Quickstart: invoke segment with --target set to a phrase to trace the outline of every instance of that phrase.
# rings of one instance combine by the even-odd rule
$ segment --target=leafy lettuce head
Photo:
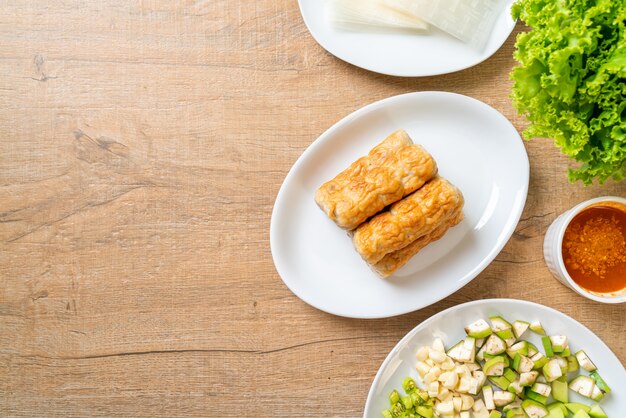
[[[620,182],[626,175],[626,0],[517,0],[512,9],[513,17],[524,21],[532,30],[518,35],[514,57],[519,63],[511,73],[513,84],[512,98],[515,107],[529,119],[530,125],[524,132],[524,138],[541,137],[553,138],[561,151],[578,162],[577,167],[569,169],[569,180],[591,184],[595,178],[600,184],[611,178]]]

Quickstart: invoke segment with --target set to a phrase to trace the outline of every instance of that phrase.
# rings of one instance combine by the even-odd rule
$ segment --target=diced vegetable
[[[489,386],[484,386],[482,390],[484,403],[486,408],[489,410],[491,410],[495,409],[495,406],[493,398],[493,391],[492,387],[488,385]]]
[[[531,390],[534,392],[546,397],[550,396],[552,390],[551,386],[543,383],[536,383],[532,385]]]
[[[578,361],[576,357],[572,355],[571,355],[566,358],[568,365],[568,372],[570,373],[575,372],[579,370],[579,365]]]
[[[591,395],[591,399],[598,402],[604,398],[604,393],[599,389],[597,385],[594,385],[593,390]]]
[[[529,358],[518,353],[515,356],[513,360],[513,369],[520,373],[528,372],[532,370],[534,366],[534,362]]]
[[[555,402],[548,405],[547,406],[547,407],[550,412],[554,409],[558,409],[561,410],[563,415],[566,416],[570,413],[569,412],[568,410],[562,402]]]
[[[511,409],[506,412],[506,414],[505,418],[526,418],[526,415],[521,407],[516,409]]]
[[[520,374],[520,376],[519,380],[520,386],[527,386],[531,385],[536,382],[537,379],[539,375],[539,372],[535,371],[531,371],[529,372],[524,372]]]
[[[488,323],[484,319],[480,319],[464,328],[468,336],[473,337],[479,339],[484,338],[492,334],[492,330]]]
[[[529,418],[542,418],[548,415],[548,411],[546,407],[540,403],[536,402],[531,399],[527,399],[522,402],[522,408]]]
[[[502,376],[504,371],[505,365],[505,359],[501,356],[497,356],[487,360],[483,368],[483,370],[487,376]]]
[[[545,331],[539,321],[535,321],[531,323],[529,327],[531,330],[532,331],[538,334],[543,335],[545,334]]]
[[[522,335],[526,332],[530,325],[529,323],[524,321],[516,320],[512,325],[515,336],[518,339],[520,339]]]
[[[567,383],[559,380],[555,380],[551,383],[552,387],[552,395],[555,400],[565,403],[569,402],[568,395],[568,387]]]
[[[496,407],[502,407],[509,404],[514,401],[515,397],[516,396],[512,393],[507,391],[495,391],[493,394],[493,401]]]
[[[530,343],[528,343],[528,352],[527,356],[530,357],[532,357],[533,356],[539,352],[537,348],[534,344]]]
[[[432,418],[433,416],[433,411],[432,407],[424,406],[418,406],[416,409],[417,414],[425,418]]]
[[[583,404],[577,403],[565,403],[565,407],[572,413],[574,413],[574,414],[580,410],[587,412],[591,409],[589,406]]]
[[[517,395],[520,396],[522,395],[524,391],[520,380],[516,380],[512,382],[511,382],[506,390]]]
[[[498,387],[503,390],[507,390],[511,382],[503,376],[493,376],[489,377],[489,380]]]
[[[604,393],[610,393],[611,391],[610,387],[609,387],[599,374],[595,371],[591,373],[590,372],[590,377],[594,380],[597,387]]]
[[[504,353],[507,347],[505,341],[496,335],[491,334],[485,343],[484,347],[485,349],[485,353],[491,355],[498,355]]]
[[[506,368],[504,371],[503,376],[512,382],[513,381],[517,380],[519,377],[519,376],[516,372],[509,368]]]
[[[525,392],[525,396],[527,399],[531,399],[544,405],[547,403],[547,397],[539,394],[529,389],[528,388]]]
[[[496,410],[490,412],[489,418],[500,418],[502,417],[502,413]]]
[[[569,384],[569,388],[575,392],[581,395],[586,397],[591,398],[595,385],[595,383],[593,379],[587,376],[582,376],[582,375],[573,379]]]
[[[507,346],[508,347],[512,346],[515,342],[515,337],[511,328],[510,328],[499,331],[496,331],[496,335],[502,339],[503,340],[504,340]]]
[[[519,353],[521,355],[527,356],[528,354],[528,343],[525,341],[521,341],[516,343],[509,347],[506,351],[509,356],[509,357],[514,358],[515,354]]]
[[[398,392],[394,389],[390,394],[389,397],[389,401],[391,406],[392,406],[399,402],[400,398],[400,396]]]
[[[594,404],[588,412],[588,416],[595,418],[608,418],[608,417],[602,408],[598,404]]]
[[[531,358],[534,364],[533,369],[540,369],[547,363],[549,359],[541,353],[537,351]]]
[[[546,418],[565,418],[566,415],[563,412],[560,408],[556,408],[552,409],[549,409],[549,413]]]
[[[547,357],[551,357],[554,356],[554,352],[552,346],[551,340],[548,336],[544,336],[543,338],[542,336],[542,343]]]
[[[590,417],[587,412],[581,410],[574,414],[573,418],[590,418]]]
[[[548,382],[552,382],[563,375],[559,362],[555,359],[550,359],[543,367],[543,372],[544,376]]]
[[[564,351],[567,347],[567,337],[562,335],[557,335],[555,336],[550,336],[549,338],[551,343],[552,349],[555,353],[560,353]]]
[[[402,386],[406,393],[410,394],[414,392],[415,391],[417,387],[415,381],[410,377],[405,377],[402,383]]]
[[[492,329],[497,332],[497,331],[501,331],[506,329],[510,329],[513,327],[510,323],[500,316],[492,316],[489,318],[492,324]]]
[[[586,370],[590,372],[592,372],[596,370],[597,369],[595,365],[583,350],[580,350],[575,354],[580,366],[581,367]]]

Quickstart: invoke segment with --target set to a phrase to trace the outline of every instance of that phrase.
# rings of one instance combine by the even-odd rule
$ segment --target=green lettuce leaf
[[[519,64],[510,72],[513,81],[512,100],[517,110],[529,119],[530,125],[523,133],[525,138],[542,137],[552,138],[561,151],[577,162],[568,172],[570,181],[580,181],[589,185],[595,180],[603,184],[609,178],[619,181],[626,177],[626,0],[518,0],[512,7],[513,18],[522,20],[530,27],[530,31],[517,35],[514,57]]]

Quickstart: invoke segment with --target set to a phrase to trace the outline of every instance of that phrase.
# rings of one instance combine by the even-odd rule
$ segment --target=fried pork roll
[[[365,261],[371,265],[378,263],[388,254],[402,249],[421,237],[431,233],[436,229],[446,223],[463,205],[464,201],[461,192],[454,186],[446,180],[440,177],[435,177],[415,192],[391,206],[389,210],[379,214],[357,228],[354,233],[353,240],[356,249]]]
[[[419,188],[436,175],[437,166],[433,158],[422,146],[415,144],[403,129],[392,134],[370,151],[368,155],[357,160],[351,166],[323,185],[316,191],[315,200],[321,209],[340,227],[347,230],[352,230],[387,206],[401,199]]]
[[[462,221],[464,217],[461,206],[457,211],[446,221],[431,232],[418,238],[407,246],[399,250],[387,254],[377,263],[371,266],[374,271],[384,278],[388,277],[404,265],[415,255],[429,244],[442,238],[449,229]]]

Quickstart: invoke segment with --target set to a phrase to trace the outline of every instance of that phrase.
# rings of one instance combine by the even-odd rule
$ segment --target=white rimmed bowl
[[[556,310],[537,303],[512,299],[485,299],[457,305],[436,314],[418,325],[396,344],[381,365],[374,379],[367,398],[363,417],[368,418],[382,418],[381,411],[389,407],[388,396],[393,389],[402,392],[402,380],[407,376],[411,376],[421,385],[416,368],[416,353],[419,347],[432,344],[435,338],[440,338],[448,348],[465,337],[464,326],[481,318],[488,320],[489,316],[498,315],[511,322],[515,320],[539,321],[549,335],[566,335],[572,352],[583,349],[596,365],[600,374],[613,391],[599,403],[609,417],[622,417],[626,407],[626,371],[620,361],[606,344],[590,330],[572,318]],[[527,330],[521,339],[531,342],[542,350],[541,336]],[[579,402],[590,405],[595,402],[569,390],[570,402]]]
[[[611,295],[588,291],[577,284],[568,273],[563,260],[562,251],[562,244],[565,231],[567,227],[575,216],[587,208],[593,205],[604,202],[614,202],[626,205],[626,199],[621,197],[613,196],[604,196],[585,201],[577,205],[560,215],[549,227],[544,239],[544,258],[548,268],[555,278],[568,287],[585,297],[598,302],[613,304],[626,302],[626,287],[616,294]]]

